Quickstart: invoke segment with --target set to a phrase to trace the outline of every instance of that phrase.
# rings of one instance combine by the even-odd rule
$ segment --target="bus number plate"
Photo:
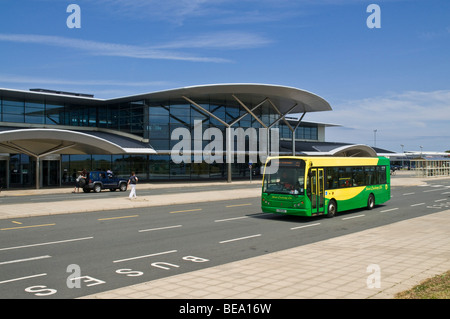
[[[287,213],[287,210],[285,209],[276,209],[276,212],[283,213]]]

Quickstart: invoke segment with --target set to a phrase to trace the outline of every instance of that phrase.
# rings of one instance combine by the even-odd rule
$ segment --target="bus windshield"
[[[278,170],[273,173],[265,174],[263,184],[263,192],[270,194],[274,193],[277,194],[281,194],[304,195],[305,163],[302,159],[273,159],[267,165],[274,165],[273,161],[278,161]]]

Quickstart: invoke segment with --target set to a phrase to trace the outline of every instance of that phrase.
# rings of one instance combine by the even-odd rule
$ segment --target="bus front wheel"
[[[367,209],[370,210],[374,208],[375,204],[375,198],[373,194],[370,194],[368,200],[367,205]]]
[[[337,212],[337,206],[336,201],[332,199],[332,200],[329,201],[328,208],[327,217],[331,218],[335,216]]]

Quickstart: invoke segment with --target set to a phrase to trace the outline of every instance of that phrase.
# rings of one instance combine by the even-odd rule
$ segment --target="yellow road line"
[[[108,220],[118,219],[129,218],[134,218],[140,216],[138,215],[133,215],[129,216],[124,216],[118,217],[104,218],[98,219],[99,221]]]
[[[176,213],[191,212],[196,211],[200,211],[203,209],[192,209],[190,210],[175,211],[169,212],[172,213]]]
[[[239,204],[226,206],[226,208],[236,207],[243,206],[249,206],[253,205],[250,203],[246,203],[248,204]]]
[[[19,224],[21,225],[22,223],[21,222],[13,221],[12,222],[12,223]]]
[[[0,229],[1,230],[5,230],[22,229],[29,228],[40,227],[53,226],[57,224],[42,224],[44,225],[40,225],[24,226],[8,228],[4,228]]]

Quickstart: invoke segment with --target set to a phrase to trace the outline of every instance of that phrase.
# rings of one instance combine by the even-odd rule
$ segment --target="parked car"
[[[83,191],[87,193],[92,190],[97,193],[104,189],[109,189],[110,191],[114,191],[118,189],[121,191],[127,191],[127,180],[122,178],[115,177],[107,174],[107,172],[103,171],[93,171],[89,172],[85,181],[85,185],[81,187],[83,187]]]

